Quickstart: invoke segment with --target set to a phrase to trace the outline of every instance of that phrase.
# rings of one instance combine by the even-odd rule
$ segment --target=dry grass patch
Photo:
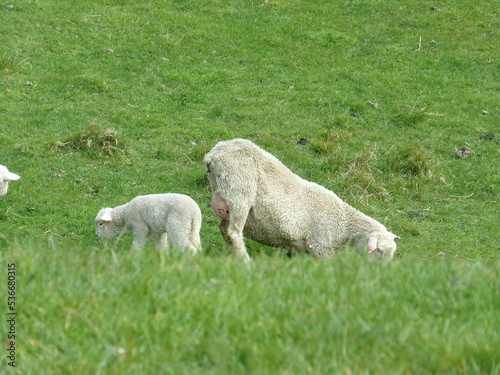
[[[94,154],[111,156],[112,157],[122,156],[125,152],[125,146],[118,131],[111,128],[102,129],[97,123],[91,123],[82,131],[72,136],[65,142],[58,141],[56,144],[56,149],[70,149],[78,151],[89,151]]]

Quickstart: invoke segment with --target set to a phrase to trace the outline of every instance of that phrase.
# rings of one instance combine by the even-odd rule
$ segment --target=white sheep
[[[0,165],[0,196],[3,196],[7,194],[8,189],[9,181],[17,180],[20,179],[20,176],[16,174],[9,171],[6,166]]]
[[[156,249],[165,250],[172,246],[180,250],[189,250],[195,253],[201,250],[201,243],[199,234],[201,226],[202,215],[199,207],[193,199],[186,195],[171,193],[166,194],[154,194],[139,196],[133,199],[129,203],[113,208],[104,208],[99,211],[95,219],[96,227],[96,234],[99,239],[107,239],[112,237],[121,236],[124,232],[133,231],[133,249],[143,249],[148,238],[156,238]]]
[[[225,240],[239,256],[246,261],[250,260],[244,243],[243,236],[263,244],[275,247],[311,253],[319,258],[328,258],[344,245],[351,244],[358,248],[366,250],[382,259],[391,259],[396,249],[395,239],[399,238],[388,230],[380,223],[357,210],[341,200],[336,194],[315,183],[304,180],[292,172],[277,159],[248,140],[241,139],[220,142],[205,155],[204,161],[213,195],[210,207],[222,219],[219,227]]]

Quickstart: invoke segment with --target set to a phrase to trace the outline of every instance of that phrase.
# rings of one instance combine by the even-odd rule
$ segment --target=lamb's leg
[[[144,249],[147,239],[147,237],[145,236],[138,235],[134,235],[133,243],[132,245],[133,249],[137,250],[141,250]]]
[[[190,238],[190,243],[195,253],[199,251],[201,251],[201,240],[198,232],[195,232],[194,230],[190,233],[189,240]]]
[[[148,238],[149,230],[147,226],[135,226],[133,229],[133,233],[134,237],[133,242],[133,248],[137,250],[141,250],[144,248]]]
[[[169,248],[169,245],[168,238],[166,233],[162,233],[156,240],[156,242],[155,246],[158,251],[165,250],[166,252]]]
[[[177,249],[183,251],[187,250],[193,253],[196,253],[198,249],[191,243],[190,239],[190,235],[187,231],[181,230],[183,231],[177,230],[171,230],[168,235],[173,246]]]
[[[172,213],[168,218],[166,224],[166,233],[172,246],[178,250],[183,251],[187,250],[193,253],[196,253],[198,249],[193,245],[191,241],[191,237],[192,223],[182,215],[176,213]]]

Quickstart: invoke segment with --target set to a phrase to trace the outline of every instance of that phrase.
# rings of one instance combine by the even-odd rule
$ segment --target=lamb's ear
[[[112,211],[106,211],[102,216],[100,219],[102,220],[100,221],[106,222],[110,222],[112,221],[111,212]]]
[[[16,174],[11,172],[7,172],[7,177],[6,175],[7,179],[5,180],[9,181],[18,180],[20,179],[20,176]]]
[[[372,236],[368,238],[368,241],[367,246],[370,253],[376,250],[378,239],[375,237]]]

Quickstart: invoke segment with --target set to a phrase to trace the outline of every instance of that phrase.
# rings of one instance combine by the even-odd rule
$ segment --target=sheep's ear
[[[370,253],[376,250],[377,244],[378,241],[376,237],[369,237],[367,246],[368,248]]]
[[[398,236],[391,232],[389,232],[393,237],[393,239],[400,239],[402,238]]]
[[[101,221],[106,222],[110,222],[112,221],[111,212],[106,212],[106,214],[105,212],[101,218]]]
[[[16,174],[11,172],[7,172],[6,180],[8,181],[19,180],[20,178],[20,176]]]

